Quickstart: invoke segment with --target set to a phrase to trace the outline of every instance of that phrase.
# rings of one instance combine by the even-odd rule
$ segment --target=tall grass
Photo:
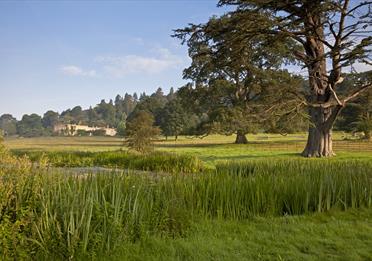
[[[103,167],[140,170],[149,171],[175,173],[187,173],[198,172],[203,169],[203,163],[195,156],[172,154],[164,152],[156,152],[145,154],[141,154],[131,153],[124,151],[98,152],[53,152],[31,151],[24,151],[13,151],[14,154],[20,156],[25,155],[29,157],[32,161],[36,162],[45,157],[51,165],[55,167]]]
[[[239,220],[259,215],[264,216],[296,215],[313,212],[321,212],[336,208],[343,209],[372,206],[372,164],[367,162],[288,161],[282,160],[267,162],[258,161],[234,163],[222,163],[217,166],[216,171],[200,174],[157,174],[139,175],[134,172],[127,174],[104,174],[66,175],[60,172],[48,173],[44,168],[32,169],[28,160],[9,157],[10,168],[1,168],[0,204],[0,251],[2,258],[11,257],[20,258],[27,255],[35,259],[52,258],[65,259],[94,258],[97,253],[110,253],[125,242],[134,242],[153,234],[158,234],[169,237],[178,237],[187,236],[190,223],[202,219],[226,219]]]

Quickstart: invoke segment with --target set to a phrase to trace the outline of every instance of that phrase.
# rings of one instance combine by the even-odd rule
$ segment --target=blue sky
[[[190,64],[186,46],[181,46],[179,40],[171,38],[172,30],[186,26],[189,22],[196,23],[206,22],[210,16],[225,13],[225,9],[216,7],[217,0],[88,0],[64,1],[60,0],[40,1],[12,1],[0,0],[0,114],[9,113],[20,119],[23,114],[37,113],[41,115],[49,109],[60,112],[80,104],[84,108],[97,104],[102,99],[114,99],[117,94],[140,92],[151,93],[161,86],[166,93],[172,87],[178,88],[187,82],[182,79],[182,70]],[[358,71],[365,71],[372,66],[358,65]],[[302,73],[298,67],[288,66],[289,70]]]
[[[49,109],[60,111],[80,104],[84,108],[97,104],[100,100],[113,98],[118,94],[141,92],[151,93],[158,87],[162,87],[166,93],[171,86],[178,88],[186,82],[182,78],[182,71],[190,62],[187,56],[187,49],[180,45],[179,41],[170,37],[173,29],[184,27],[190,22],[198,23],[207,21],[210,16],[223,13],[225,9],[217,8],[215,0],[165,0],[123,1],[0,1],[0,114],[9,113],[19,118],[24,114],[35,113],[42,114]]]

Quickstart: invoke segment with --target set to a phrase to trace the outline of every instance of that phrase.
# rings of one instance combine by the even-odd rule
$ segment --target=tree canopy
[[[151,150],[152,139],[161,133],[160,132],[159,128],[154,126],[154,118],[152,114],[146,111],[138,111],[128,123],[127,122],[126,133],[127,143],[129,147],[137,151],[142,153],[147,152]]]
[[[309,122],[309,133],[307,145],[303,153],[307,157],[333,155],[331,130],[338,115],[344,106],[371,86],[371,82],[365,82],[341,96],[338,86],[343,81],[342,68],[351,67],[357,62],[371,65],[371,49],[372,37],[370,33],[371,21],[371,1],[327,0],[282,0],[278,1],[266,0],[221,0],[218,4],[235,7],[233,11],[218,17],[211,18],[206,24],[194,25],[175,31],[175,35],[188,45],[192,64],[185,71],[185,77],[193,80],[196,85],[222,78],[236,85],[236,97],[240,97],[246,104],[251,98],[249,94],[255,84],[260,85],[269,79],[277,79],[276,73],[282,73],[281,66],[291,63],[301,66],[307,70],[307,83],[302,90],[289,82],[281,85],[274,84],[264,90],[275,95],[260,95],[260,104],[272,104],[271,109],[275,111],[274,115],[289,115],[293,112],[301,112],[301,108],[307,107]],[[265,108],[261,114],[268,118],[273,115]],[[290,111],[282,113],[283,104]]]

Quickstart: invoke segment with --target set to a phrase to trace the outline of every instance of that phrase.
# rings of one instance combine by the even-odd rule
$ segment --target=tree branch
[[[370,84],[367,84],[363,86],[358,90],[356,91],[352,94],[344,99],[343,102],[345,104],[349,101],[353,99],[363,92],[370,88],[371,86],[372,88],[372,83],[368,83]]]
[[[343,106],[343,104],[339,99],[336,93],[330,84],[329,83],[329,88],[334,97],[338,104],[338,105]]]

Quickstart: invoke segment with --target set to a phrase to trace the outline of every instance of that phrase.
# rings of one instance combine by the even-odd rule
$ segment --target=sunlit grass
[[[320,258],[326,260],[343,258],[349,260],[370,260],[372,255],[367,246],[372,242],[370,212],[372,205],[372,153],[364,149],[371,144],[348,140],[348,144],[363,146],[360,150],[338,152],[338,156],[331,159],[303,159],[295,149],[300,149],[301,141],[274,141],[274,136],[268,141],[251,142],[248,146],[223,143],[224,136],[211,137],[211,143],[187,143],[184,137],[176,144],[172,141],[156,143],[156,153],[152,156],[131,155],[121,149],[122,140],[115,138],[78,137],[68,138],[10,139],[6,144],[11,148],[26,151],[36,164],[32,165],[28,158],[16,158],[1,147],[0,156],[0,259],[71,260],[103,259],[172,260],[201,260],[220,259],[235,260],[245,258],[270,260],[287,259],[298,260]],[[120,171],[92,174],[87,169],[78,174],[60,169],[47,169],[49,163],[62,167],[85,166],[99,166],[147,170],[152,172]],[[181,171],[186,166],[193,166],[195,157],[204,161],[203,168],[187,168],[191,171]]]
[[[248,159],[271,158],[298,158],[305,145],[306,134],[304,133],[283,136],[278,134],[266,134],[248,135],[250,143],[246,145],[237,145],[233,144],[235,136],[212,135],[203,139],[186,137],[181,136],[177,141],[172,140],[170,137],[168,141],[162,140],[155,143],[155,150],[181,154],[186,154],[196,156],[214,166],[214,161],[225,160],[237,160]],[[88,151],[92,152],[107,151],[126,150],[122,138],[102,137],[45,137],[28,139],[14,138],[8,139],[4,142],[11,150],[42,151]],[[337,155],[336,159],[344,159],[351,158],[355,159],[362,158],[372,160],[372,142],[356,140],[343,140],[345,137],[352,138],[351,136],[341,133],[335,133],[334,149]]]
[[[372,209],[364,209],[360,210],[350,210],[346,212],[334,211],[324,213],[301,216],[291,216],[268,218],[254,218],[243,221],[210,220],[198,222],[193,225],[188,236],[183,238],[167,238],[155,236],[150,236],[146,238],[139,244],[122,245],[120,249],[111,256],[101,256],[105,260],[156,260],[160,261],[187,260],[191,261],[198,260],[313,260],[372,260],[372,254],[371,247],[372,243]]]
[[[0,188],[0,201],[2,222],[0,226],[0,245],[4,257],[8,256],[20,258],[25,254],[37,258],[52,257],[60,259],[93,258],[96,254],[111,253],[126,245],[142,241],[149,237],[179,238],[188,236],[192,231],[192,224],[201,220],[240,221],[259,216],[268,217],[309,214],[315,212],[322,212],[372,207],[372,163],[360,161],[290,161],[292,160],[230,162],[217,164],[215,171],[182,175],[158,174],[119,173],[67,175],[62,172],[45,170],[41,161],[38,169],[32,168],[28,160],[11,157],[4,164],[9,164],[0,171],[2,184]]]

